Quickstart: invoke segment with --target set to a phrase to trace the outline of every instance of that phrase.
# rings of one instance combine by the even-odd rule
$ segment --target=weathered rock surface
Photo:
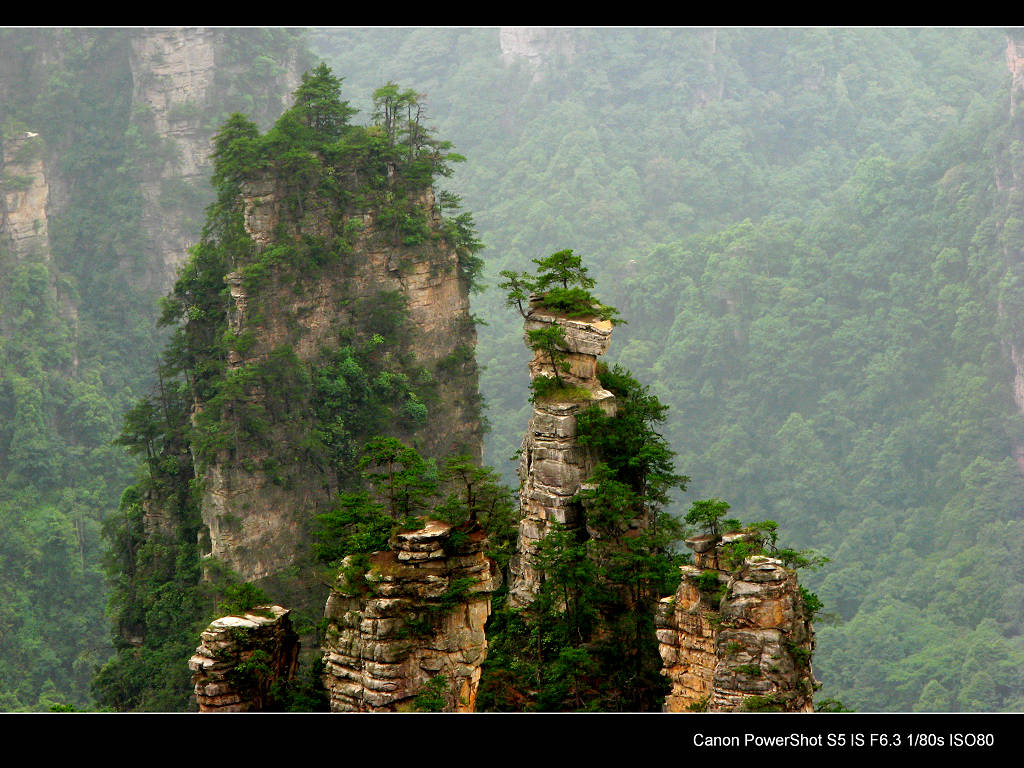
[[[1013,135],[1018,143],[1024,134],[1016,115],[1024,98],[1024,34],[1019,30],[1007,31],[1005,58],[1010,75],[1009,117],[1014,127]],[[1007,222],[1019,219],[1024,206],[1024,171],[1020,162],[1010,161],[996,164],[994,171],[994,180],[996,188],[1001,194]],[[1013,368],[1013,399],[1018,414],[1024,415],[1024,348],[1021,344],[1019,333],[1010,332],[1005,335],[1002,341],[1004,349],[1008,350]],[[1018,238],[1003,238],[1002,243],[1003,256],[1008,264],[1019,264],[1024,262],[1024,250]],[[1021,473],[1024,474],[1024,442],[1018,438],[1013,441],[1011,452]],[[997,313],[1008,326],[1013,326],[1012,313],[1000,299],[997,303]]]
[[[77,344],[79,326],[78,309],[67,281],[63,279],[52,254],[49,236],[55,193],[53,181],[54,160],[45,150],[44,138],[36,131],[21,131],[0,142],[0,243],[6,255],[20,261],[28,261],[42,265],[47,273],[47,290],[58,314],[67,323],[66,328],[75,343],[69,364],[62,370],[63,375],[77,376],[79,362]],[[15,333],[15,329],[0,323],[0,335]]]
[[[175,28],[141,27],[132,33],[129,62],[132,76],[133,121],[144,135],[151,134],[164,147],[163,163],[148,163],[140,183],[143,200],[142,217],[144,230],[151,244],[149,270],[134,279],[157,291],[166,291],[187,256],[187,249],[197,240],[204,207],[212,200],[209,179],[212,166],[210,156],[216,127],[207,117],[224,95],[224,83],[249,62],[234,60],[228,49],[227,39],[238,32],[221,28],[185,27]],[[281,73],[267,82],[271,115],[282,110],[299,81],[298,61],[282,62]],[[254,119],[265,119],[268,114],[255,114]]]
[[[576,55],[576,44],[571,29],[532,27],[522,27],[506,26],[499,29],[499,43],[502,61],[507,65],[517,62],[525,62],[534,72],[533,81],[538,82],[543,79],[544,65],[556,63],[559,59],[570,60]]]
[[[682,582],[673,596],[662,599],[655,619],[664,672],[673,686],[663,705],[667,712],[760,710],[813,711],[812,695],[817,686],[809,663],[815,646],[813,630],[806,615],[795,572],[776,559],[759,555],[746,558],[733,573],[720,569],[718,564],[727,562],[720,537],[713,548],[706,547],[709,536],[686,542],[694,549],[701,563],[681,567]]]
[[[597,376],[597,359],[609,346],[612,329],[611,321],[569,319],[540,309],[534,303],[525,324],[526,333],[555,324],[562,326],[566,341],[563,352],[570,365],[570,371],[558,373],[573,387],[590,392],[587,399],[561,400],[557,392],[546,398],[537,398],[521,447],[519,468],[521,521],[519,527],[518,550],[510,565],[511,576],[510,603],[513,607],[523,607],[531,602],[540,585],[541,575],[534,565],[537,546],[556,523],[574,529],[583,524],[582,509],[573,499],[594,469],[598,459],[592,452],[578,445],[576,439],[577,414],[596,404],[611,416],[615,411],[615,396],[603,388]],[[541,353],[536,353],[529,365],[531,379],[555,376],[550,363]]]
[[[1022,94],[1024,94],[1024,37],[1018,32],[1007,34],[1006,39],[1007,45],[1005,55],[1007,67],[1011,74],[1010,117],[1014,117],[1017,106]]]
[[[437,400],[431,405],[429,420],[416,432],[420,453],[437,459],[462,451],[479,461],[482,451],[477,369],[473,355],[477,335],[470,315],[468,283],[460,277],[457,252],[438,238],[416,248],[404,247],[374,225],[373,209],[338,212],[337,204],[308,195],[301,219],[284,213],[286,194],[278,181],[260,178],[243,187],[245,227],[258,248],[265,248],[284,232],[289,237],[338,235],[331,227],[355,229],[351,253],[296,292],[276,282],[261,290],[259,320],[253,320],[252,301],[238,272],[224,276],[231,299],[227,320],[232,332],[254,331],[255,343],[244,351],[229,351],[228,364],[235,369],[264,360],[275,349],[287,345],[302,363],[314,363],[322,348],[337,347],[339,330],[356,326],[361,316],[385,293],[399,293],[406,301],[410,330],[409,351],[417,363],[435,372]],[[266,449],[252,443],[224,452],[205,469],[202,517],[209,530],[210,552],[249,581],[267,577],[296,562],[307,550],[306,529],[313,516],[331,505],[337,488],[333,472],[311,472],[308,464],[290,464],[280,456],[273,457],[286,484],[260,469],[268,457]],[[418,201],[433,228],[442,224],[429,188]],[[276,428],[272,442],[283,447],[300,439]],[[246,396],[258,402],[264,393],[254,390]]]
[[[664,710],[670,712],[686,711],[690,706],[699,706],[701,702],[710,700],[713,676],[716,663],[715,648],[719,618],[715,604],[702,593],[693,577],[701,573],[701,569],[691,566],[682,566],[682,582],[675,594],[662,600],[657,607],[656,620],[659,648],[663,661],[663,672],[671,681],[672,689],[665,701]]]
[[[487,645],[484,626],[491,609],[491,593],[500,585],[500,573],[493,562],[483,554],[484,536],[480,529],[454,530],[444,522],[429,520],[423,529],[393,535],[391,551],[374,553],[366,576],[343,569],[324,611],[329,624],[323,646],[325,669],[323,678],[332,711],[391,711],[415,709],[417,697],[431,691],[444,699],[443,711],[473,711]]]
[[[47,208],[49,199],[49,188],[43,164],[42,141],[37,133],[25,131],[2,142],[2,153],[0,159],[2,198],[0,202],[0,231],[6,236],[16,254],[23,256],[34,250],[45,261],[49,261],[48,224]]]
[[[299,648],[298,637],[292,628],[288,610],[276,605],[255,608],[241,616],[227,616],[214,620],[201,635],[201,643],[189,662],[200,712],[236,712],[269,710],[275,707],[271,694],[272,685],[292,680],[297,665]]]

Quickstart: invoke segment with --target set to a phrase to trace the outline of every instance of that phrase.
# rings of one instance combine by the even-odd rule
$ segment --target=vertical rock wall
[[[359,225],[350,254],[298,291],[273,283],[260,293],[261,317],[250,326],[254,298],[247,295],[240,273],[224,276],[231,299],[227,323],[235,333],[253,329],[256,342],[243,353],[230,351],[227,364],[235,369],[264,360],[276,347],[289,346],[302,363],[313,364],[322,349],[338,345],[338,330],[358,325],[357,312],[384,292],[400,293],[406,300],[410,330],[410,351],[417,363],[435,371],[437,400],[431,403],[428,421],[415,432],[418,450],[428,457],[442,458],[454,452],[466,452],[479,462],[483,450],[475,358],[476,332],[470,316],[468,283],[460,277],[456,252],[439,238],[416,248],[404,247],[374,225],[374,210],[356,210],[339,214],[335,207],[310,193],[302,220],[294,220],[283,212],[285,194],[275,180],[265,179],[249,183],[243,191],[245,228],[259,249],[269,246],[282,229],[297,239],[306,234],[333,236],[332,223]],[[265,447],[242,443],[234,452],[225,450],[205,470],[201,514],[210,534],[210,553],[250,581],[267,577],[299,561],[308,551],[306,528],[312,518],[332,503],[337,484],[331,472],[312,470],[308,464],[280,465],[289,482],[284,485],[259,468],[269,458]],[[418,201],[435,231],[442,225],[429,188]],[[295,439],[281,431],[272,442],[284,446]],[[248,396],[259,399],[264,394],[254,391]]]
[[[675,594],[661,601],[656,619],[659,648],[663,661],[663,673],[669,678],[672,688],[665,701],[664,711],[779,711],[804,712],[813,711],[813,692],[818,688],[811,669],[811,658],[815,645],[813,630],[804,608],[796,574],[774,558],[759,556],[747,557],[735,571],[727,571],[722,539],[702,537],[686,541],[696,553],[697,565],[681,567],[682,580]]]
[[[995,184],[1004,205],[1004,225],[1020,219],[1024,203],[1024,181],[1020,178],[1024,167],[1024,153],[1021,149],[1024,132],[1019,116],[1021,100],[1024,96],[1024,36],[1018,31],[1007,34],[1005,58],[1010,77],[1009,110],[1008,118],[1011,125],[1010,143],[995,170]],[[997,313],[1013,330],[1004,336],[1003,344],[1009,355],[1013,368],[1013,400],[1017,413],[1024,417],[1024,333],[1017,308],[1007,308],[1000,299],[997,304]],[[1003,278],[1006,283],[1012,284],[1024,270],[1024,248],[1017,237],[1003,237],[1002,244],[1004,260],[1011,279]],[[1024,443],[1018,438],[1013,441],[1011,452],[1022,474],[1024,474]]]
[[[533,410],[521,447],[519,468],[521,521],[519,527],[518,550],[510,565],[511,574],[510,603],[513,607],[523,607],[531,602],[540,585],[541,575],[534,565],[535,554],[539,543],[556,523],[576,529],[582,524],[582,509],[572,500],[592,472],[598,459],[576,443],[576,415],[595,404],[611,415],[615,412],[615,396],[601,387],[597,374],[597,357],[607,351],[612,331],[612,322],[567,319],[545,311],[533,304],[525,324],[526,332],[555,324],[562,326],[566,340],[564,352],[570,370],[559,373],[576,391],[571,400],[557,391],[549,397],[535,399]],[[531,379],[555,376],[550,363],[539,351],[529,365]]]
[[[577,44],[571,29],[505,26],[499,29],[499,42],[502,62],[506,65],[524,61],[533,71],[533,81],[538,82],[543,79],[545,66],[549,67],[564,61],[570,61],[575,57]]]
[[[702,592],[695,577],[701,573],[701,569],[691,566],[682,566],[682,580],[675,594],[659,602],[656,614],[657,635],[663,663],[662,671],[671,682],[672,688],[665,700],[664,710],[668,712],[680,712],[704,707],[711,699],[714,671],[717,661],[715,650],[720,618],[717,604]]]
[[[817,686],[809,665],[815,644],[813,631],[805,615],[795,572],[784,567],[781,561],[764,556],[746,558],[741,568],[730,577],[720,611],[721,623],[716,642],[717,661],[713,678],[713,692],[709,707],[714,711],[735,711],[741,709],[776,709],[787,711],[808,712],[813,710],[812,695]]]
[[[132,33],[130,61],[132,84],[133,123],[142,133],[156,139],[139,183],[143,199],[142,224],[152,248],[146,272],[135,278],[140,287],[166,292],[187,255],[187,250],[198,238],[205,206],[213,199],[209,184],[213,136],[223,119],[223,84],[233,69],[252,65],[250,61],[231,62],[226,52],[228,36],[245,35],[245,31],[220,28],[186,27],[169,28],[143,27]],[[299,81],[299,67],[295,60],[282,63],[281,71],[265,83],[274,116],[286,107]],[[253,119],[265,119],[269,116],[255,114]]]
[[[0,142],[0,247],[17,260],[39,263],[47,270],[47,289],[61,318],[75,342],[70,363],[63,371],[65,375],[77,376],[79,359],[77,347],[78,329],[78,310],[67,287],[62,287],[61,274],[53,258],[50,240],[50,222],[54,206],[52,178],[53,161],[47,158],[43,137],[35,131],[22,131]],[[0,335],[14,331],[0,323]]]
[[[1024,39],[1018,34],[1008,34],[1006,38],[1007,45],[1005,55],[1006,64],[1011,76],[1010,101],[1010,115],[1011,119],[1015,117],[1017,106],[1024,91]]]
[[[323,647],[325,665],[324,680],[332,711],[391,711],[424,708],[427,697],[443,711],[473,711],[487,645],[484,628],[491,609],[491,594],[500,584],[500,575],[494,563],[483,554],[484,536],[480,529],[454,530],[445,523],[430,520],[423,529],[395,534],[390,551],[375,553],[366,575],[344,568],[324,610],[329,624]]]
[[[288,610],[278,606],[256,607],[242,616],[226,616],[213,621],[201,635],[201,643],[189,663],[195,688],[195,695],[201,712],[232,712],[261,711],[276,708],[271,692],[274,684],[290,682],[296,670],[299,650],[298,637],[292,628]]]
[[[0,188],[3,194],[0,203],[0,232],[8,241],[17,255],[24,256],[34,252],[46,262],[50,260],[48,233],[48,219],[49,187],[43,164],[42,149],[42,140],[37,133],[26,131],[2,142],[2,154],[0,158]]]

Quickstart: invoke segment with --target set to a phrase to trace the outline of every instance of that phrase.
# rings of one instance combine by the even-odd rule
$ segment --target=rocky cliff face
[[[23,257],[33,253],[46,262],[50,261],[48,224],[49,185],[44,167],[42,147],[43,141],[37,132],[23,131],[2,142],[2,154],[0,158],[0,187],[3,191],[2,206],[0,210],[0,231],[8,241],[16,254]]]
[[[534,71],[534,82],[543,79],[543,65],[551,63],[561,58],[571,60],[576,52],[576,44],[572,34],[572,30],[566,29],[535,27],[500,27],[499,40],[502,61],[506,64],[523,61]]]
[[[1017,105],[1024,91],[1024,40],[1016,35],[1007,35],[1007,44],[1005,56],[1007,65],[1011,75],[1010,114],[1011,119],[1015,116]]]
[[[572,320],[545,311],[533,304],[525,323],[526,332],[558,324],[564,329],[566,342],[562,350],[570,369],[559,374],[578,390],[576,399],[567,400],[556,391],[551,397],[535,399],[533,411],[522,443],[519,462],[521,520],[519,528],[518,551],[511,564],[512,581],[509,604],[519,608],[529,604],[537,591],[541,577],[533,564],[538,544],[556,523],[576,529],[583,523],[582,510],[573,499],[594,469],[597,458],[576,443],[576,415],[596,403],[610,415],[615,413],[615,396],[603,388],[597,377],[597,357],[607,351],[612,329],[612,322]],[[551,364],[542,353],[537,352],[529,365],[531,378],[555,376]]]
[[[728,534],[724,537],[702,537],[686,541],[696,554],[696,565],[681,566],[682,581],[675,594],[662,600],[657,615],[659,649],[664,663],[663,671],[673,686],[665,701],[664,711],[813,711],[812,695],[817,686],[809,664],[815,646],[813,630],[805,611],[795,572],[784,567],[780,560],[764,556],[747,557],[735,570],[728,570],[729,558],[724,548],[744,534]]]
[[[1021,127],[1019,115],[1021,100],[1024,96],[1024,37],[1017,33],[1007,35],[1005,58],[1010,75],[1009,114],[1012,140],[1004,153],[1003,162],[997,164],[995,171],[995,184],[1005,208],[1005,223],[1016,222],[1024,205],[1024,180],[1020,179],[1024,161],[1020,140],[1024,133]],[[1013,367],[1013,399],[1018,414],[1024,415],[1024,331],[1016,317],[1008,317],[1007,309],[1001,300],[997,304],[997,314],[1016,330],[1002,340]],[[1017,237],[1003,237],[1002,241],[1003,257],[1014,281],[1024,265],[1024,253]],[[1012,449],[1012,454],[1021,472],[1024,473],[1024,443],[1015,439]]]
[[[20,131],[0,144],[0,246],[16,259],[23,262],[36,262],[44,266],[47,272],[47,292],[70,337],[78,341],[78,310],[52,256],[49,224],[55,204],[52,177],[52,159],[45,150],[44,139],[38,132]],[[78,371],[77,342],[73,347],[71,362],[63,372],[76,377]],[[0,323],[0,334],[11,331]]]
[[[242,712],[275,709],[271,691],[275,683],[286,683],[291,680],[297,667],[299,646],[297,634],[292,629],[288,610],[276,605],[256,607],[240,616],[235,615],[218,618],[208,626],[201,636],[201,643],[188,664],[192,671],[196,698],[201,712]]]
[[[487,645],[484,627],[491,608],[491,593],[500,585],[500,574],[494,562],[483,555],[484,538],[480,529],[454,530],[443,522],[428,520],[423,529],[393,535],[390,551],[374,553],[365,573],[348,558],[324,610],[329,624],[323,647],[325,667],[323,680],[333,711],[390,711],[426,708],[460,712],[473,711]]]
[[[251,61],[233,61],[229,49],[229,38],[239,30],[200,28],[140,28],[132,34],[129,60],[132,82],[132,119],[135,127],[152,141],[152,160],[143,167],[140,189],[143,198],[142,224],[151,245],[148,271],[135,278],[139,286],[161,292],[166,291],[186,257],[188,248],[197,240],[204,208],[212,199],[208,183],[211,170],[210,154],[213,136],[223,117],[225,91],[234,72],[251,65]],[[267,114],[253,114],[254,119],[263,120],[282,111],[299,81],[299,64],[295,58],[282,62],[275,74],[264,82],[270,96]],[[210,119],[210,114],[219,114],[218,119]]]
[[[275,350],[287,345],[302,364],[314,366],[322,349],[337,347],[340,330],[358,326],[386,295],[402,297],[407,312],[410,337],[408,351],[417,363],[434,372],[435,395],[425,424],[413,432],[422,454],[438,458],[463,450],[479,461],[482,450],[481,427],[478,409],[477,372],[472,353],[477,337],[469,312],[469,286],[459,275],[457,253],[437,240],[415,248],[401,246],[376,224],[373,208],[340,213],[311,195],[301,218],[283,214],[285,193],[273,179],[248,183],[243,192],[246,231],[261,250],[280,237],[299,239],[308,233],[327,238],[346,230],[355,234],[345,260],[295,292],[278,281],[261,292],[258,316],[239,272],[225,276],[231,299],[227,324],[234,333],[252,332],[255,340],[250,347],[229,352],[228,365],[235,370],[266,360]],[[251,441],[221,452],[204,472],[203,521],[209,529],[209,552],[248,580],[261,579],[299,561],[308,549],[307,528],[311,519],[331,503],[338,484],[329,472],[311,469],[298,454],[271,450]],[[432,228],[441,226],[430,189],[418,200]],[[276,429],[271,442],[276,448],[293,447],[298,438],[286,425]],[[249,402],[262,402],[267,394],[255,388],[248,393]],[[264,469],[273,457],[274,471]]]

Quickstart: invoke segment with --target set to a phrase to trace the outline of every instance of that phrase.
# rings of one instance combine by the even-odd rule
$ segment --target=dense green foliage
[[[103,529],[135,512],[117,503],[133,474],[135,461],[115,444],[121,414],[154,386],[153,353],[164,341],[155,324],[152,245],[143,222],[143,183],[173,158],[173,149],[156,135],[149,111],[132,107],[132,30],[64,29],[10,29],[0,31],[0,123],[5,138],[29,131],[40,134],[29,143],[43,160],[50,191],[48,218],[49,242],[33,253],[16,255],[0,244],[0,523],[3,528],[0,585],[6,599],[0,634],[0,710],[47,709],[58,704],[84,709],[91,705],[89,686],[93,670],[110,655],[109,625],[104,616]],[[222,33],[227,48],[270,62],[294,58],[297,39],[293,33],[234,30]],[[273,77],[247,82],[224,69],[218,73],[218,108],[249,101],[265,116],[267,105],[281,102]],[[160,187],[159,198],[163,215],[185,221],[200,214],[209,194],[184,184]]]
[[[440,471],[433,460],[424,458],[416,451],[395,438],[378,436],[367,441],[359,462],[364,487],[339,493],[334,508],[316,518],[314,552],[317,560],[327,564],[329,574],[336,570],[344,558],[351,556],[346,567],[352,570],[364,570],[368,565],[367,554],[388,549],[390,536],[397,531],[422,527],[422,518],[429,517],[442,520],[454,526],[449,545],[457,548],[459,539],[479,526],[487,535],[486,555],[494,559],[507,582],[509,561],[515,549],[517,516],[512,491],[501,483],[492,468],[478,466],[468,455],[447,456]]]
[[[790,532],[795,549],[817,546],[833,560],[828,570],[804,578],[839,622],[819,629],[814,668],[823,692],[859,710],[1020,710],[1024,690],[1019,534],[1022,481],[1013,453],[1021,438],[1008,345],[1019,345],[1020,96],[1015,121],[1009,119],[1004,29],[750,29],[557,29],[536,37],[534,59],[500,54],[495,30],[355,30],[314,32],[313,42],[351,78],[396,77],[430,93],[438,124],[475,160],[455,178],[491,249],[490,274],[514,268],[555,242],[573,242],[631,324],[616,330],[612,352],[673,409],[664,431],[693,481],[687,500],[726,497],[744,519],[770,518]],[[525,369],[518,389],[506,373],[522,349],[521,320],[500,311],[505,295],[483,295],[474,309],[491,323],[480,332],[481,385],[491,409],[488,461],[505,470],[528,418]]]
[[[675,415],[663,428],[695,482],[674,509],[682,515],[690,499],[723,496],[746,518],[769,517],[830,555],[834,565],[810,583],[842,621],[820,631],[815,666],[827,694],[863,710],[1021,709],[1024,578],[1019,566],[1021,476],[1011,456],[1021,437],[1007,349],[1019,336],[1019,126],[1008,119],[1003,29],[572,29],[553,32],[534,61],[500,52],[497,29],[404,29],[313,30],[311,39],[372,116],[375,87],[392,79],[429,94],[433,123],[473,158],[448,180],[456,194],[438,195],[450,234],[464,244],[463,271],[490,282],[555,243],[573,242],[632,324],[615,331],[616,356],[646,382]],[[51,221],[52,261],[0,259],[0,519],[6,606],[0,622],[0,696],[5,709],[42,708],[61,700],[86,707],[89,669],[109,653],[102,616],[100,525],[113,517],[133,464],[111,442],[121,414],[156,386],[148,358],[162,343],[153,329],[152,290],[132,284],[150,269],[141,230],[140,176],[168,158],[144,115],[132,113],[128,30],[1,30],[0,125],[39,132],[69,184],[66,204]],[[529,414],[521,326],[496,290],[476,298],[475,312],[491,324],[481,329],[479,353],[491,425],[487,457],[506,476]],[[232,111],[256,115],[261,127],[278,107],[267,87],[300,47],[288,31],[232,30],[215,107],[194,105],[207,125],[222,125]],[[415,422],[430,398],[409,399],[371,367],[392,347],[357,332],[316,381],[332,412],[366,413],[356,399],[385,400]],[[363,136],[352,151],[415,153],[406,129],[425,124],[422,101],[396,86],[379,94],[394,129]],[[314,452],[354,469],[363,443],[323,412]],[[250,263],[246,284],[257,285],[280,260],[306,264],[344,256],[313,244]],[[160,198],[196,219],[196,235],[208,192],[166,187]],[[422,221],[397,207],[385,218],[401,240],[423,238]],[[462,197],[475,212],[491,255],[483,275],[471,219],[446,206]],[[316,169],[300,151],[283,158],[301,179]],[[238,424],[257,433],[268,415],[254,413]],[[308,89],[313,113],[326,88]],[[352,383],[381,382],[377,393]]]

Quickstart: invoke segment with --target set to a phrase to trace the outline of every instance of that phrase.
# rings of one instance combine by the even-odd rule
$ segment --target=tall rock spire
[[[681,565],[682,581],[674,594],[661,600],[656,621],[663,671],[672,688],[665,700],[664,711],[775,711],[806,712],[813,711],[813,692],[819,687],[810,666],[816,640],[795,571],[786,567],[780,559],[757,554],[737,561],[730,547],[755,541],[756,533],[736,532],[718,536],[701,536],[685,541],[695,554],[695,565]]]
[[[529,365],[531,380],[559,377],[567,386],[534,397],[533,410],[521,448],[518,472],[521,483],[520,497],[521,515],[518,550],[511,563],[510,604],[521,608],[531,602],[543,578],[534,564],[538,545],[556,523],[572,529],[583,525],[582,508],[574,498],[593,470],[597,460],[592,452],[578,445],[576,439],[576,419],[578,414],[593,405],[599,405],[609,416],[615,413],[615,396],[602,387],[597,375],[597,358],[608,350],[612,331],[612,321],[570,319],[542,308],[533,300],[525,324],[525,341],[536,353]],[[557,373],[548,354],[531,344],[529,332],[559,326],[565,334],[558,346],[561,356]]]

